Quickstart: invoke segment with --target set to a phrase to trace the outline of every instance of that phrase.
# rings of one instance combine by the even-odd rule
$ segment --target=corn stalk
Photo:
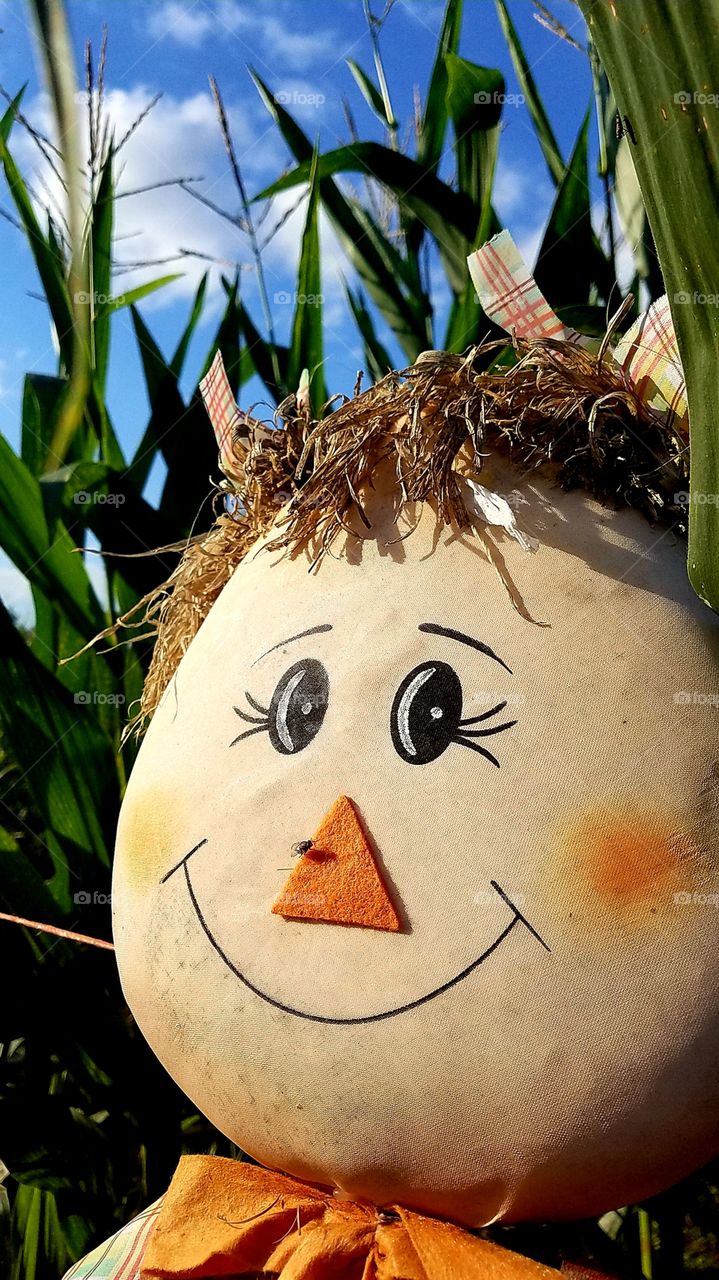
[[[50,466],[63,461],[83,418],[91,383],[92,370],[90,349],[91,337],[90,283],[85,238],[85,219],[83,210],[82,161],[77,105],[77,83],[72,46],[63,0],[29,0],[38,35],[37,46],[41,54],[57,127],[66,195],[70,250],[67,284],[72,313],[72,352],[66,390],[60,401],[48,452]]]
[[[664,277],[687,384],[690,418],[692,473],[688,562],[689,576],[698,595],[713,608],[719,608],[719,384],[716,367],[719,333],[719,255],[717,251],[719,194],[719,0],[578,0],[612,87],[628,138]]]

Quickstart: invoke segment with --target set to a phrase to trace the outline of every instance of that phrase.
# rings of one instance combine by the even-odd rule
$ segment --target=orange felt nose
[[[272,912],[288,918],[361,926],[390,931],[400,931],[401,924],[382,877],[361,822],[350,799],[341,795],[327,812],[313,838],[311,849],[301,857],[272,908]]]

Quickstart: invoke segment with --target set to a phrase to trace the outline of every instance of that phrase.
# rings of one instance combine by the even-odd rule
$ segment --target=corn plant
[[[689,573],[698,595],[714,608],[719,607],[719,461],[718,402],[712,366],[719,340],[719,269],[715,245],[715,225],[718,194],[719,129],[717,76],[719,6],[715,0],[696,0],[688,5],[678,0],[614,0],[578,0],[609,77],[623,118],[629,123],[633,157],[665,281],[687,386],[690,415],[692,470],[690,515]]]

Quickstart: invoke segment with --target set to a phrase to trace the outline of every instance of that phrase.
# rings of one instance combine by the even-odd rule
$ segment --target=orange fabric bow
[[[454,1225],[398,1207],[384,1213],[369,1205],[341,1201],[311,1186],[265,1169],[219,1157],[183,1156],[166,1195],[142,1263],[141,1274],[146,1280],[188,1280],[195,1277],[243,1276],[269,1272],[287,1280],[557,1280],[561,1273],[476,1237]]]

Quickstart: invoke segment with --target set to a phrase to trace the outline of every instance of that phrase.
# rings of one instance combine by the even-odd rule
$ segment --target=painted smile
[[[522,924],[547,952],[552,952],[550,947],[503,890],[495,880],[490,881],[491,886],[513,914],[506,926],[490,945],[472,962],[450,979],[418,998],[393,1008],[375,1014],[352,1017],[334,1017],[316,1014],[286,1004],[276,999],[249,980],[231,960],[215,937],[204,916],[193,886],[189,869],[189,863],[192,856],[208,843],[204,838],[163,876],[160,883],[165,884],[177,871],[182,871],[190,900],[200,925],[212,947],[226,966],[244,986],[267,1003],[285,1013],[308,1020],[327,1024],[348,1025],[369,1023],[387,1019],[416,1008],[441,995],[465,979],[496,951],[518,924]]]

